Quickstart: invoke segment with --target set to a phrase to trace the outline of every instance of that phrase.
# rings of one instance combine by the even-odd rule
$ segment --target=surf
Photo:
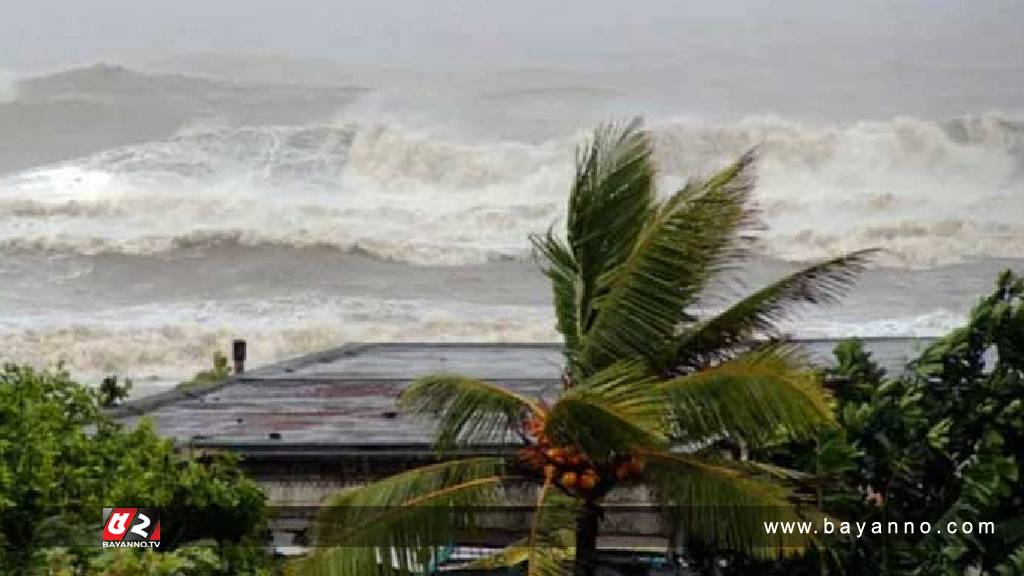
[[[459,265],[530,257],[526,236],[559,221],[571,174],[571,150],[581,133],[535,143],[507,141],[469,142],[395,124],[347,122],[286,126],[194,126],[167,138],[118,147],[99,153],[0,177],[0,247],[79,253],[155,254],[227,242],[297,247],[325,246],[418,265]],[[992,114],[941,122],[911,118],[819,124],[774,117],[753,117],[734,121],[652,120],[662,191],[680,185],[687,174],[709,172],[744,150],[757,146],[760,157],[758,198],[766,225],[759,247],[764,254],[788,260],[809,260],[869,246],[886,245],[888,265],[926,267],[968,260],[977,256],[1015,257],[1024,236],[1024,123]]]

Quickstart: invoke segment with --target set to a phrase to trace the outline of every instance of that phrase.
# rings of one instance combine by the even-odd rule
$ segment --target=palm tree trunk
[[[584,505],[582,513],[577,519],[576,542],[574,576],[594,576],[596,568],[597,552],[596,544],[599,526],[600,514],[600,508],[593,502],[588,500]]]

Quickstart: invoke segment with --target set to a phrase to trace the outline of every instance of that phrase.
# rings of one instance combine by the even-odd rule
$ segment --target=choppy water
[[[112,371],[166,382],[192,373],[232,337],[246,337],[258,364],[350,340],[554,340],[547,287],[530,262],[526,236],[562,219],[574,147],[597,112],[623,109],[622,96],[586,86],[545,85],[499,91],[462,87],[460,109],[432,117],[387,103],[371,87],[260,85],[95,68],[24,84],[0,109],[7,144],[0,149],[0,338],[5,358],[44,363],[66,358],[74,371],[93,377]],[[663,112],[649,116],[664,193],[679,185],[687,174],[709,172],[755,144],[760,146],[758,198],[767,227],[762,237],[760,257],[746,274],[750,283],[767,280],[800,262],[873,245],[889,250],[843,307],[807,312],[789,328],[800,336],[936,335],[957,324],[1000,267],[1021,267],[1024,244],[1024,121],[980,108],[975,114],[941,118],[809,119],[762,115],[717,118]],[[74,138],[43,137],[61,127]]]

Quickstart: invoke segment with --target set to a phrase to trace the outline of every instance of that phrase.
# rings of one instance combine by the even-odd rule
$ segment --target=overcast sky
[[[376,0],[361,2],[342,0],[185,0],[167,1],[135,0],[6,0],[0,14],[0,67],[21,71],[108,59],[123,59],[205,51],[253,52],[329,58],[351,63],[417,66],[439,62],[457,65],[477,64],[552,65],[595,61],[608,56],[671,56],[687,51],[760,54],[770,58],[801,58],[831,54],[839,61],[852,57],[995,66],[1020,65],[1024,58],[1024,0],[904,0],[900,1],[860,0],[854,2],[755,0],[570,0]]]

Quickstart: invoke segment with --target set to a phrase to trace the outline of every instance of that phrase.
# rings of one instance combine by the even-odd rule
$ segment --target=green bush
[[[930,522],[941,527],[950,521],[993,521],[997,527],[995,535],[904,535],[822,540],[819,548],[806,556],[768,565],[733,557],[733,573],[784,574],[788,576],[834,574],[861,575],[960,575],[971,572],[1004,575],[1024,574],[1024,469],[1024,280],[1008,271],[999,276],[995,290],[974,308],[966,324],[928,346],[903,374],[886,375],[857,340],[842,342],[835,350],[837,365],[832,374],[839,378],[834,407],[838,428],[822,430],[812,442],[786,442],[760,447],[755,456],[809,473],[808,491],[817,497],[817,504],[835,518],[853,522],[895,521]]]
[[[28,367],[7,365],[0,374],[0,574],[30,574],[45,564],[51,549],[67,547],[75,561],[63,564],[75,574],[120,574],[113,568],[100,570],[103,554],[97,555],[103,506],[150,506],[162,508],[162,551],[200,540],[209,541],[224,565],[218,573],[181,568],[175,574],[221,574],[254,573],[266,559],[263,550],[266,531],[265,497],[256,485],[241,474],[233,455],[213,454],[197,460],[178,453],[171,442],[158,437],[145,420],[133,429],[126,429],[107,418],[100,409],[102,393],[75,383],[64,370],[38,371]],[[194,565],[205,552],[182,552]],[[112,550],[125,558],[141,553],[135,550]],[[142,556],[136,560],[110,560],[112,567],[129,561],[150,562]],[[174,555],[153,563],[174,564]]]
[[[201,385],[220,382],[228,378],[231,374],[232,370],[228,363],[228,359],[221,351],[215,351],[212,358],[212,367],[208,370],[203,370],[196,372],[192,379],[184,381],[177,385],[179,389],[188,390]]]

